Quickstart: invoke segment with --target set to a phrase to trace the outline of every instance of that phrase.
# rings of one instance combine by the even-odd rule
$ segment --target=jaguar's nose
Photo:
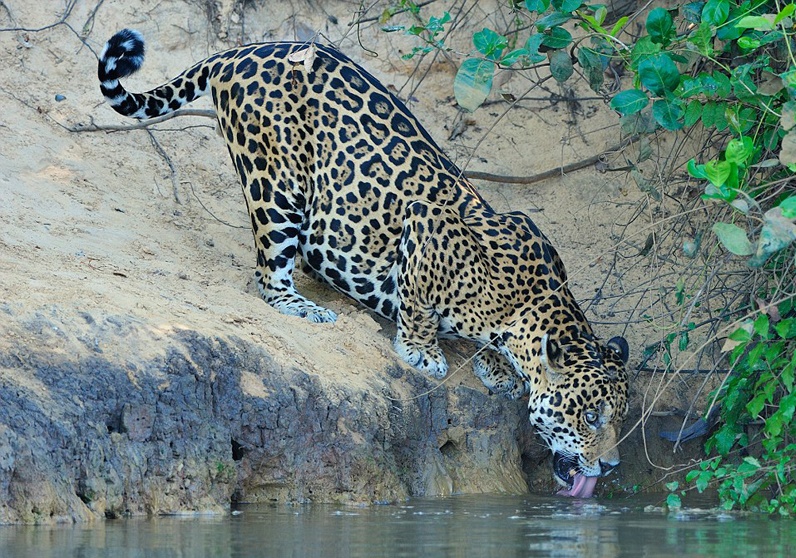
[[[599,462],[600,466],[601,476],[605,476],[609,474],[619,463],[611,463],[601,460]]]

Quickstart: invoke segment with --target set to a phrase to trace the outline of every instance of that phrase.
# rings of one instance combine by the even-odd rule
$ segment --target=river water
[[[756,515],[741,515],[689,507],[666,514],[659,507],[661,498],[640,498],[601,500],[578,500],[530,495],[523,497],[497,496],[467,496],[442,499],[419,499],[400,504],[363,507],[346,507],[322,505],[291,506],[283,505],[242,506],[231,515],[114,520],[87,526],[23,527],[0,527],[0,558],[103,557],[119,558],[280,557],[461,557],[723,557],[732,556],[777,558],[796,557],[796,521]]]

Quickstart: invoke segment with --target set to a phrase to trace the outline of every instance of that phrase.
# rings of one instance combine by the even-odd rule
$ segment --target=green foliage
[[[776,309],[746,321],[729,336],[726,346],[730,351],[731,372],[715,397],[720,405],[722,424],[706,442],[706,451],[716,455],[713,459],[702,462],[698,468],[689,472],[685,479],[702,492],[710,486],[717,487],[722,506],[726,509],[741,508],[788,515],[796,513],[796,442],[796,423],[792,420],[796,406],[796,391],[793,386],[796,367],[796,320],[794,298],[790,297],[777,305]]]
[[[411,0],[401,0],[393,6],[384,10],[379,19],[383,31],[388,32],[404,31],[408,34],[421,38],[426,44],[421,47],[414,47],[412,51],[401,57],[406,60],[410,59],[417,55],[425,54],[435,49],[445,49],[444,41],[439,37],[445,30],[444,25],[452,20],[450,14],[445,11],[441,17],[430,17],[428,21],[418,23],[407,28],[402,25],[388,25],[387,23],[395,14],[406,11],[419,18],[420,7]]]
[[[723,506],[789,514],[796,513],[795,434],[792,420],[796,406],[794,387],[796,321],[794,273],[796,248],[796,47],[796,4],[769,0],[703,0],[683,3],[671,9],[655,8],[647,13],[642,36],[622,32],[627,22],[641,19],[624,17],[608,26],[606,6],[574,0],[512,0],[510,22],[502,29],[485,28],[472,36],[472,45],[458,69],[453,88],[457,103],[467,111],[477,110],[490,95],[495,70],[527,71],[536,79],[546,71],[559,84],[578,78],[610,101],[610,107],[618,113],[622,132],[629,136],[704,131],[711,140],[687,163],[688,193],[695,187],[707,219],[682,239],[682,254],[692,262],[706,261],[706,268],[738,263],[733,272],[759,273],[742,302],[719,313],[725,323],[741,313],[757,316],[728,336],[730,370],[714,400],[722,419],[705,447],[713,457],[687,476],[699,491],[717,487]],[[448,48],[443,38],[450,14],[424,19],[412,0],[401,0],[381,18],[386,31],[402,30],[423,40],[406,58]],[[649,347],[661,352],[665,366],[671,365],[676,353],[692,349],[695,323],[688,318],[669,330],[662,342]],[[665,193],[632,164],[629,172],[641,190],[658,202]],[[605,71],[610,63],[628,71],[619,91],[604,88]],[[416,23],[409,27],[386,25],[397,12],[410,14]],[[679,308],[692,307],[682,281],[673,288]],[[667,506],[679,508],[683,487],[671,485]],[[759,311],[760,300],[782,301],[775,310]]]
[[[454,83],[454,93],[460,107],[473,112],[489,97],[496,68],[519,70],[548,66],[551,76],[560,83],[584,77],[594,91],[600,92],[609,60],[623,63],[636,75],[631,88],[616,92],[609,103],[622,117],[623,129],[632,133],[649,133],[661,128],[672,132],[697,125],[730,136],[725,151],[706,161],[692,160],[688,169],[692,177],[705,181],[704,199],[727,203],[745,216],[752,208],[756,185],[766,178],[779,179],[783,172],[796,172],[796,68],[792,37],[794,4],[783,5],[770,0],[714,0],[686,3],[674,9],[654,8],[644,20],[646,34],[628,45],[616,39],[629,18],[622,18],[609,29],[603,27],[608,10],[602,5],[585,4],[579,0],[529,0],[513,2],[516,29],[495,30],[486,27],[473,35],[473,49],[459,67]],[[764,231],[742,226],[740,222],[723,224],[741,228],[756,250],[750,252],[735,227],[714,228],[719,242],[733,254],[748,257],[750,265],[761,266],[771,255],[790,246],[796,227],[783,221],[794,218],[783,216]],[[423,19],[415,2],[401,0],[381,15],[384,30],[401,30],[421,38],[425,45],[414,48],[405,59],[446,47],[442,37],[450,14]],[[417,23],[408,27],[386,24],[398,12],[409,12]],[[575,39],[568,26],[573,22],[588,34],[586,39]],[[769,172],[750,171],[773,159],[778,157]],[[689,26],[677,25],[684,20]]]

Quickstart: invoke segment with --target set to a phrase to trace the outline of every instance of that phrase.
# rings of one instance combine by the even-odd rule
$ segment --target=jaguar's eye
[[[595,426],[597,422],[599,417],[596,411],[592,410],[589,410],[584,413],[584,418],[587,423],[592,426]]]

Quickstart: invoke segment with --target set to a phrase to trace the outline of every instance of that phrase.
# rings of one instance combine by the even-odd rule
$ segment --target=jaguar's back
[[[320,278],[386,317],[395,320],[398,300],[395,291],[396,256],[407,205],[417,200],[450,205],[463,214],[485,203],[400,100],[371,75],[335,49],[316,44],[284,42],[248,45],[222,52],[200,62],[170,82],[148,93],[127,93],[117,81],[139,67],[143,59],[143,44],[135,32],[127,31],[115,44],[112,40],[100,60],[99,73],[103,92],[116,112],[136,118],[150,118],[171,112],[207,93],[212,94],[220,128],[242,184],[257,248],[257,283],[267,301],[281,310],[329,321],[329,312],[308,307],[288,285],[287,264],[300,252],[306,265]]]

